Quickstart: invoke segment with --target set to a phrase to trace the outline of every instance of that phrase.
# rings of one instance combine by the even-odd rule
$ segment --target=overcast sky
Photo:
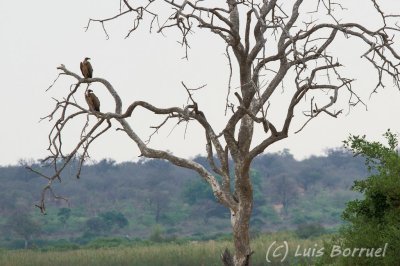
[[[225,120],[224,113],[228,74],[227,63],[222,43],[206,31],[198,29],[193,36],[188,60],[181,60],[184,52],[176,41],[176,34],[167,31],[166,37],[155,33],[150,35],[147,28],[134,34],[131,38],[123,39],[132,21],[128,18],[113,22],[107,25],[110,37],[107,41],[100,25],[94,23],[87,33],[84,29],[89,18],[105,18],[118,13],[119,1],[102,0],[98,1],[81,0],[63,1],[46,0],[36,1],[10,1],[0,0],[0,58],[1,96],[0,165],[15,164],[20,159],[39,159],[46,156],[47,138],[51,124],[46,121],[38,122],[40,118],[47,115],[55,105],[51,97],[61,97],[66,94],[74,80],[63,76],[50,91],[44,92],[58,75],[57,66],[64,63],[67,68],[79,74],[79,62],[85,57],[91,57],[95,76],[108,79],[122,96],[124,107],[136,100],[146,100],[160,107],[183,106],[188,98],[179,82],[183,81],[192,88],[207,84],[205,88],[195,94],[200,106],[211,119],[216,128],[220,128]],[[385,89],[369,98],[376,81],[373,70],[360,56],[365,52],[355,42],[338,42],[333,47],[347,68],[347,73],[357,78],[354,89],[361,91],[369,110],[360,105],[336,119],[322,115],[319,119],[314,120],[300,133],[294,134],[304,120],[298,111],[289,138],[271,146],[268,152],[275,152],[287,148],[299,159],[315,154],[323,154],[327,148],[338,147],[349,134],[366,134],[370,139],[382,140],[382,134],[389,128],[399,134],[400,92],[388,80]],[[172,123],[152,139],[151,146],[170,150],[175,154],[187,157],[204,154],[203,132],[194,125],[189,125],[184,139],[185,125],[176,126]],[[104,138],[96,142],[89,154],[93,159],[112,158],[119,162],[136,160],[139,154],[138,149],[124,134],[113,130]],[[355,19],[375,29],[379,26],[379,18],[371,15],[371,1],[343,1],[350,7],[344,20]],[[149,126],[161,122],[147,112],[139,111],[129,120],[134,128],[145,140],[150,133]],[[93,88],[100,99],[102,111],[113,111],[113,104],[105,89],[98,84],[92,84]],[[71,134],[64,135],[66,145],[76,142],[76,137],[73,133],[79,131],[79,120],[70,130]],[[386,1],[385,10],[389,13],[400,9],[399,1]],[[83,89],[76,99],[84,105]],[[274,112],[279,112],[279,99],[272,106]],[[343,104],[349,99],[343,98]],[[400,49],[399,43],[394,48]],[[318,1],[304,0],[313,3]]]

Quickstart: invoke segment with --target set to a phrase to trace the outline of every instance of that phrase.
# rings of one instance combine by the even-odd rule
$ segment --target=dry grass
[[[0,265],[5,266],[51,266],[55,265],[62,266],[80,266],[97,265],[102,266],[117,265],[155,265],[159,266],[182,265],[204,265],[208,266],[215,265],[220,265],[220,255],[227,246],[232,251],[232,244],[228,241],[208,241],[206,242],[192,242],[184,244],[156,244],[149,246],[142,246],[93,249],[84,249],[65,251],[47,251],[47,252],[28,250],[29,251],[0,251]],[[283,264],[279,262],[281,258],[277,258],[274,263],[268,265],[310,265],[311,261],[307,259],[295,257],[293,254],[298,244],[302,248],[313,247],[317,244],[320,248],[322,245],[323,238],[319,238],[314,240],[300,240],[288,233],[278,233],[276,234],[266,235],[253,240],[252,247],[255,252],[252,258],[253,265],[267,265],[265,256],[268,248],[271,243],[275,241],[282,243],[284,240],[288,242],[290,252],[288,257]]]

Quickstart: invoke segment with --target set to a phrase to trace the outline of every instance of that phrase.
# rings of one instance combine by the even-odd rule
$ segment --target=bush
[[[312,237],[316,237],[325,234],[326,232],[325,228],[320,224],[318,223],[313,223],[309,224],[303,224],[299,225],[295,231],[296,234],[299,238],[304,239]]]
[[[348,203],[343,215],[343,219],[349,223],[340,230],[340,238],[334,239],[330,245],[336,244],[340,245],[342,250],[348,248],[351,250],[363,248],[375,249],[387,246],[385,256],[377,257],[355,255],[347,257],[339,256],[337,260],[340,265],[398,265],[398,258],[400,243],[400,159],[397,149],[398,142],[397,136],[388,131],[384,135],[388,142],[388,147],[378,142],[369,142],[364,137],[352,136],[345,142],[345,146],[353,151],[354,154],[361,155],[365,158],[367,167],[370,175],[367,179],[355,182],[352,188],[353,191],[357,191],[364,194],[364,199],[351,201]]]
[[[164,240],[164,235],[163,237],[164,231],[164,230],[162,226],[158,224],[157,224],[153,227],[152,231],[151,236],[150,234],[149,240],[153,242],[163,242]]]

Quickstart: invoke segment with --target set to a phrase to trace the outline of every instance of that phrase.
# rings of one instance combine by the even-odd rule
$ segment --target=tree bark
[[[252,200],[239,204],[239,210],[235,213],[231,213],[231,221],[233,232],[233,237],[235,249],[235,254],[233,260],[235,266],[239,266],[250,265],[250,257],[252,253],[250,246],[250,235],[249,231],[250,225],[250,218],[252,210]]]
[[[233,234],[234,249],[235,251],[233,258],[227,249],[222,256],[222,260],[225,266],[243,266],[250,265],[250,257],[252,253],[250,246],[250,221],[253,204],[253,192],[248,168],[241,176],[236,178],[237,182],[235,191],[236,191],[238,203],[237,210],[231,209],[231,223]]]
[[[234,266],[241,266],[250,265],[250,257],[252,253],[250,246],[250,234],[249,230],[250,226],[250,221],[253,204],[253,191],[250,176],[250,162],[248,159],[249,152],[252,140],[254,123],[253,119],[249,115],[245,115],[241,118],[238,136],[238,141],[237,143],[239,152],[232,156],[235,162],[235,187],[234,194],[237,205],[235,209],[231,209],[231,223],[233,234],[235,253],[232,260]],[[242,107],[247,109],[250,108],[252,98],[254,94],[254,88],[251,81],[251,66],[244,60],[239,62],[240,64],[241,88],[243,98]]]
[[[250,234],[249,230],[250,226],[250,221],[253,204],[253,191],[250,176],[250,162],[248,158],[253,132],[254,122],[249,115],[244,115],[241,119],[238,135],[238,152],[232,156],[235,162],[235,181],[234,198],[237,202],[236,208],[231,208],[231,223],[233,234],[235,253],[232,259],[226,261],[231,261],[231,265],[240,266],[250,265],[250,257],[252,253],[250,246]],[[254,89],[250,81],[251,69],[243,65],[241,65],[241,79],[242,95],[244,96],[243,103],[245,109],[249,108],[250,104],[248,100]],[[224,253],[224,255],[228,255],[230,253]]]

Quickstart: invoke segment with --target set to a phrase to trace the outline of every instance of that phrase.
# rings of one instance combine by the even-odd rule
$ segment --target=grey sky
[[[199,29],[193,37],[188,61],[180,59],[184,53],[177,43],[175,34],[170,31],[164,36],[157,34],[148,34],[148,27],[128,38],[124,39],[131,21],[127,18],[107,24],[110,37],[107,41],[99,24],[93,24],[87,33],[83,30],[89,18],[102,18],[112,16],[118,11],[119,1],[102,0],[98,1],[79,0],[63,1],[46,0],[36,1],[10,1],[0,0],[0,48],[1,98],[0,164],[14,164],[20,159],[34,158],[38,159],[46,156],[47,140],[50,124],[46,121],[38,123],[39,119],[49,113],[54,105],[53,97],[62,97],[68,89],[73,79],[62,77],[48,93],[44,92],[58,75],[56,67],[63,63],[70,70],[80,74],[79,63],[86,56],[91,57],[95,76],[108,79],[122,96],[125,107],[134,100],[146,100],[160,107],[183,106],[188,98],[179,82],[184,81],[189,87],[207,86],[195,95],[202,109],[212,117],[211,121],[218,128],[226,118],[224,112],[228,73],[224,47],[220,41],[207,32]],[[294,134],[304,120],[298,111],[289,138],[271,146],[269,150],[273,152],[287,148],[299,159],[314,154],[321,154],[327,147],[337,147],[350,134],[367,134],[370,138],[382,140],[381,135],[388,127],[399,134],[400,93],[392,84],[390,80],[386,80],[386,88],[368,99],[376,81],[373,70],[360,56],[364,51],[354,43],[337,42],[334,49],[342,56],[348,75],[358,79],[354,85],[360,91],[368,105],[368,112],[360,104],[347,115],[347,98],[343,98],[344,115],[337,119],[323,116],[313,121],[299,134]],[[152,139],[151,147],[168,149],[178,155],[186,157],[204,153],[203,132],[193,124],[189,126],[184,140],[185,125],[178,126],[169,134],[174,127],[172,123]],[[95,144],[90,153],[93,159],[112,158],[118,161],[136,160],[139,153],[137,148],[123,133],[113,131]],[[371,1],[345,1],[353,18],[375,28],[380,18],[370,16]],[[138,111],[129,121],[145,140],[150,131],[147,126],[157,124],[161,118],[155,120],[148,112]],[[106,101],[110,97],[99,84],[93,86],[102,103],[102,111],[112,111],[112,102]],[[381,5],[390,13],[400,10],[400,1],[386,1],[386,5]],[[78,126],[76,122],[76,131],[72,127],[65,139],[66,145],[76,142]],[[279,116],[285,93],[272,104],[271,109]],[[84,104],[83,92],[77,101]],[[395,47],[400,48],[400,41]]]

